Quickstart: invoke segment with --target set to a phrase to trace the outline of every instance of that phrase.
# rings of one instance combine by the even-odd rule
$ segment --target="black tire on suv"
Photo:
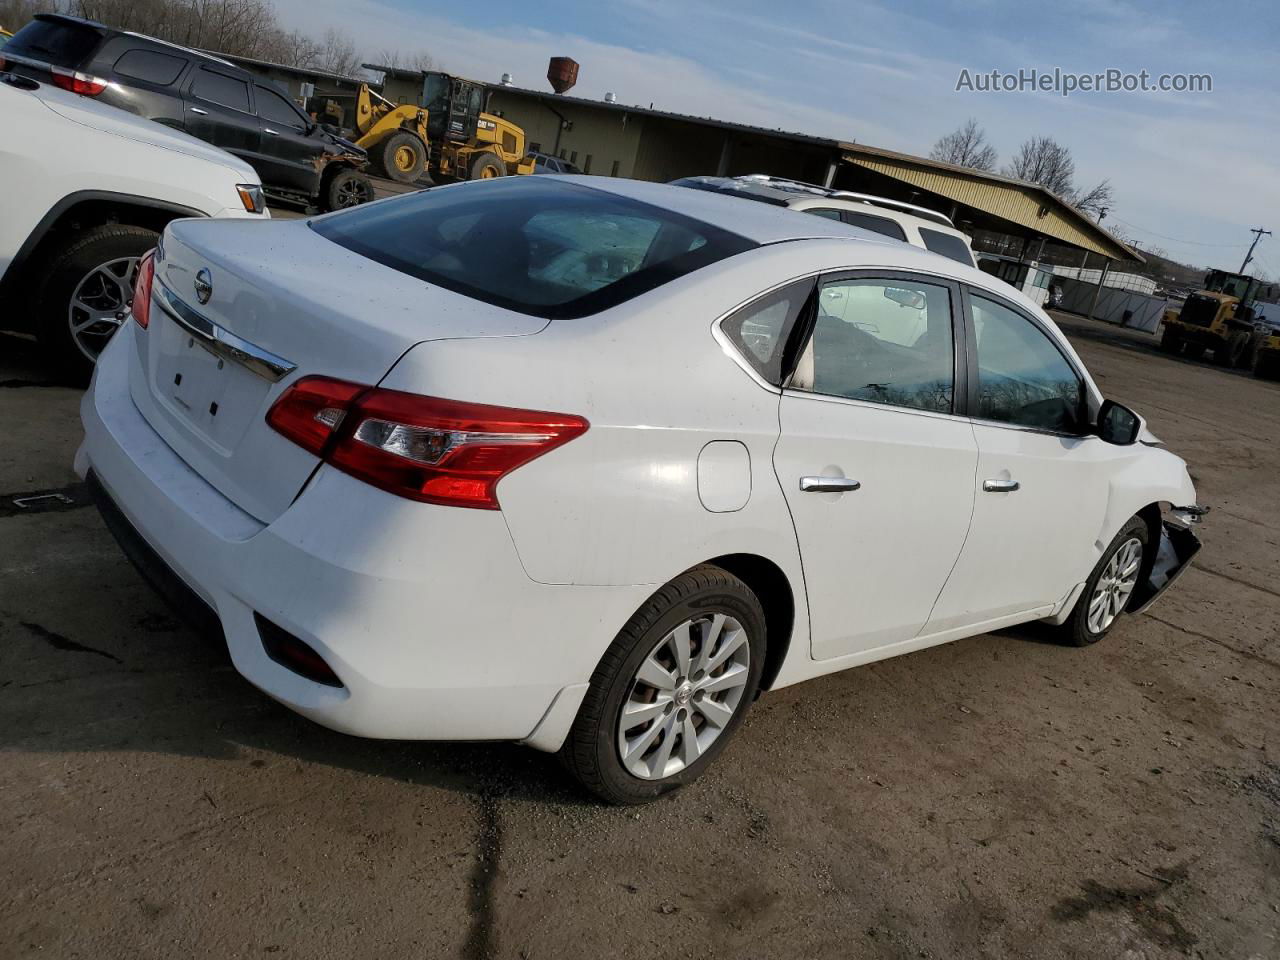
[[[71,383],[84,384],[90,378],[97,356],[118,327],[131,302],[138,260],[156,244],[159,234],[147,228],[121,224],[106,224],[84,231],[75,242],[55,252],[43,265],[35,301],[37,338],[52,367]]]
[[[374,199],[374,193],[372,185],[366,176],[360,172],[348,167],[337,171],[327,178],[323,187],[321,201],[325,212],[350,208]]]

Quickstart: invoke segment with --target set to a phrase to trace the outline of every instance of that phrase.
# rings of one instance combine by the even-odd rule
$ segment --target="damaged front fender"
[[[1161,534],[1154,561],[1147,578],[1136,587],[1129,606],[1133,613],[1144,612],[1185,572],[1203,545],[1191,527],[1199,522],[1208,511],[1207,507],[1193,505],[1182,507],[1173,507],[1161,524]]]

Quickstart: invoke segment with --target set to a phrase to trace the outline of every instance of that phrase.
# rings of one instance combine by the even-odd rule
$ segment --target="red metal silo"
[[[566,57],[552,57],[549,62],[547,78],[556,94],[563,94],[574,86],[578,78],[579,64],[573,59]]]

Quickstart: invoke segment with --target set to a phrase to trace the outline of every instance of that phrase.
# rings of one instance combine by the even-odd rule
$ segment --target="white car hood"
[[[103,132],[166,149],[192,157],[216,163],[234,172],[245,184],[259,184],[259,176],[249,165],[223,150],[175,129],[82,96],[65,92],[44,85],[38,97],[49,109],[68,120]]]

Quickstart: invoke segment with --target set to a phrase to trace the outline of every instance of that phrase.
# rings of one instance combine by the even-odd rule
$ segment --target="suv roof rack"
[[[956,225],[946,214],[904,201],[877,196],[872,193],[861,193],[821,186],[817,183],[807,183],[803,180],[794,180],[765,173],[750,173],[732,177],[687,177],[681,180],[672,180],[682,186],[699,186],[704,188],[731,187],[735,185],[769,187],[788,193],[811,193],[816,197],[826,197],[830,200],[849,200],[857,204],[884,207],[955,229]]]

